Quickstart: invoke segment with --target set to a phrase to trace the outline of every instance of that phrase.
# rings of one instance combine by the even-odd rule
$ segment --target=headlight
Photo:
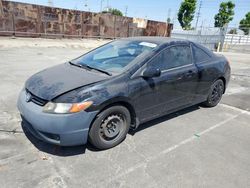
[[[92,105],[94,103],[91,101],[84,101],[86,102],[76,103],[58,103],[48,102],[43,108],[43,112],[50,113],[65,114],[70,113],[74,113],[82,111],[86,109]]]

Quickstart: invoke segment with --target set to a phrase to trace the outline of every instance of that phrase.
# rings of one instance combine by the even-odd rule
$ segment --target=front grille
[[[40,106],[44,106],[48,101],[40,98],[36,96],[26,89],[26,95],[28,92],[31,96],[30,101]]]

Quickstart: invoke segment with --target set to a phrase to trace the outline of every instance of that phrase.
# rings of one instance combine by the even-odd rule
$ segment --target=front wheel
[[[99,114],[98,115],[94,121],[90,129],[89,134],[89,140],[92,145],[99,149],[108,149],[113,147],[117,145],[122,142],[125,138],[128,132],[130,126],[131,120],[130,113],[127,108],[126,108],[122,106],[113,106],[111,107],[106,109]]]
[[[202,104],[208,107],[213,107],[217,105],[220,101],[224,92],[224,86],[225,88],[224,82],[220,79],[216,81],[212,84],[212,85],[210,89],[209,94],[207,100]]]

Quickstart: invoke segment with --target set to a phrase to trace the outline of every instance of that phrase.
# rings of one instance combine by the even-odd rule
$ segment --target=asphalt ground
[[[197,105],[141,125],[138,130],[129,134],[124,142],[117,147],[104,151],[97,151],[90,145],[74,147],[61,147],[47,144],[36,139],[28,133],[23,131],[19,114],[16,107],[16,103],[19,92],[22,88],[26,79],[36,72],[48,67],[64,62],[80,55],[90,49],[79,47],[61,47],[52,46],[48,47],[30,46],[26,47],[6,46],[0,46],[0,181],[0,187],[11,187],[110,187],[214,187],[250,187],[250,80],[250,54],[230,53],[223,53],[229,59],[232,69],[232,76],[229,87],[220,104],[214,108],[204,108]]]

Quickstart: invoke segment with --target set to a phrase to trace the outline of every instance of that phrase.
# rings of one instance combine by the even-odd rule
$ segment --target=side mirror
[[[145,78],[149,78],[158,77],[161,75],[161,70],[151,66],[146,68],[142,71],[142,72],[141,76]]]

